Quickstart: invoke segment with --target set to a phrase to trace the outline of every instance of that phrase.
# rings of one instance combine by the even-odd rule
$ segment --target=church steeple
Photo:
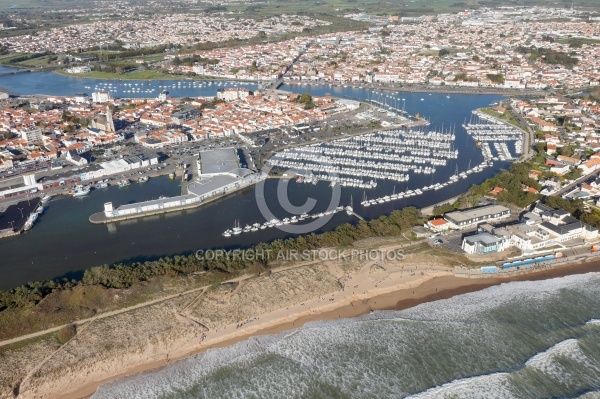
[[[115,132],[114,121],[113,123],[112,113],[109,106],[107,104],[106,119],[106,132]]]

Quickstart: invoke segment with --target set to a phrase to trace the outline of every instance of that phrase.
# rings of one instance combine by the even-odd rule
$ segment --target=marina
[[[462,125],[469,135],[481,146],[484,156],[487,161],[509,161],[518,158],[522,152],[523,140],[523,131],[511,125],[485,113],[480,110],[474,110],[468,124],[467,122]],[[515,156],[513,156],[508,144],[512,145]],[[490,150],[493,146],[495,154]]]
[[[317,144],[308,145],[281,151],[268,160],[269,167],[292,171],[303,178],[304,182],[311,182],[315,179],[329,181],[348,187],[373,188],[377,186],[376,180],[388,180],[396,182],[407,182],[411,178],[409,173],[431,175],[436,172],[436,167],[446,166],[449,160],[455,160],[458,156],[458,150],[454,148],[455,133],[451,132],[426,131],[422,129],[394,129]]]
[[[79,93],[86,93],[91,96],[93,92],[108,92],[114,98],[155,98],[163,91],[169,91],[169,96],[178,97],[216,96],[218,89],[228,87],[244,87],[255,91],[259,86],[254,82],[248,82],[217,80],[207,81],[180,79],[158,80],[152,81],[132,80],[122,79],[115,79],[111,80],[79,77],[63,75],[52,72],[37,72],[17,75],[0,75],[0,86],[10,91],[24,95],[34,95],[38,94],[56,96],[74,96]]]

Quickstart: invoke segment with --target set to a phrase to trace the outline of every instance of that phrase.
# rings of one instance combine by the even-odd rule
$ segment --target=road
[[[516,111],[509,102],[508,109],[511,114],[519,123],[521,127],[527,134],[524,135],[523,148],[523,153],[521,157],[521,161],[527,161],[535,155],[535,151],[533,149],[533,144],[535,140],[535,133],[531,127],[518,111]]]
[[[594,176],[597,176],[600,172],[600,171],[597,170],[590,173],[581,177],[575,181],[562,188],[556,192],[549,195],[552,196],[560,196],[567,192],[579,184]]]

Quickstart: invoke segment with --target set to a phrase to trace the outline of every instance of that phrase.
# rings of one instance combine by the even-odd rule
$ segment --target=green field
[[[167,79],[173,79],[181,75],[164,74],[159,72],[150,70],[146,71],[127,73],[120,74],[107,72],[93,72],[77,74],[69,74],[61,70],[55,72],[66,76],[86,78],[105,79],[127,79],[144,80]]]
[[[244,16],[261,17],[283,13],[304,14],[323,14],[338,15],[348,12],[363,12],[371,14],[393,14],[410,16],[461,10],[471,7],[489,6],[550,5],[546,0],[510,0],[499,3],[493,0],[344,0],[272,0],[268,2],[256,4],[250,1],[244,4],[225,6],[228,11],[242,11]],[[0,0],[0,13],[7,13],[63,9],[97,8],[97,4],[90,0]],[[151,8],[177,9],[186,10],[191,13],[201,8],[217,11],[221,11],[223,6],[199,3],[192,11],[182,3],[164,0],[154,2]],[[558,0],[552,2],[551,6],[555,7],[560,6],[568,7],[572,5],[600,8],[598,0]],[[125,3],[139,6],[144,4],[134,0],[130,0]]]
[[[506,111],[503,115],[498,112],[489,108],[482,108],[481,111],[489,115],[505,121],[515,126],[520,128],[520,124],[519,123],[510,112]]]

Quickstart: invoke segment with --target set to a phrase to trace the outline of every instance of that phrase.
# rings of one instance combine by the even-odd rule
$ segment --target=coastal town
[[[23,196],[55,189],[86,194],[85,184],[101,188],[113,184],[130,184],[125,174],[140,169],[174,175],[166,150],[199,143],[201,151],[225,139],[246,149],[247,163],[256,173],[272,150],[256,150],[272,141],[273,132],[280,131],[287,143],[327,128],[327,120],[336,121],[336,114],[358,113],[361,102],[336,99],[330,95],[315,97],[268,89],[250,90],[242,82],[271,82],[303,84],[375,85],[383,89],[398,88],[404,84],[443,88],[451,91],[453,87],[523,90],[566,90],[596,86],[600,83],[595,40],[599,33],[593,15],[565,9],[534,8],[535,19],[524,9],[508,7],[409,19],[375,18],[365,14],[352,14],[345,17],[372,24],[365,32],[347,32],[238,47],[228,47],[190,53],[168,53],[164,57],[166,72],[227,79],[214,97],[172,98],[168,87],[143,89],[136,84],[97,85],[91,96],[86,92],[72,96],[42,96],[5,98],[0,122],[4,139],[0,144],[0,171],[6,181],[1,195],[13,202]],[[477,115],[524,130],[536,152],[528,176],[533,182],[522,189],[536,197],[558,195],[565,198],[592,199],[600,192],[599,184],[592,178],[600,165],[598,134],[600,123],[600,106],[595,98],[542,93],[535,99],[512,99]],[[90,46],[60,38],[67,33],[57,31],[57,42],[68,47],[60,48],[26,37],[9,40],[12,52],[49,51],[57,53]],[[266,20],[273,32],[323,22],[284,16],[282,20]],[[104,40],[115,40],[149,47],[166,43],[145,37],[127,41],[119,35],[122,22],[115,22]],[[98,25],[81,25],[90,32],[72,31],[72,37],[81,40],[94,36]],[[394,125],[370,115],[367,119],[382,126],[410,126],[406,117]],[[502,199],[506,188],[494,187],[487,195],[493,200]],[[194,170],[183,161],[182,178],[195,179]],[[493,26],[510,21],[512,31],[500,34]],[[382,106],[401,112],[397,97],[394,104],[388,104],[384,94]],[[192,89],[212,84],[193,81],[184,83]],[[43,173],[36,179],[14,177],[34,172]],[[181,43],[181,37],[162,37],[172,44]],[[262,28],[242,22],[250,33]],[[71,66],[72,74],[91,67]],[[570,22],[553,22],[558,17],[569,17]],[[461,26],[454,37],[447,28]],[[511,158],[507,147],[501,159]],[[377,200],[363,201],[363,205],[377,204]],[[39,49],[22,47],[34,42]],[[231,26],[230,32],[240,32],[239,26]],[[220,32],[221,39],[228,39],[227,33]],[[14,234],[6,225],[5,235]],[[224,25],[219,18],[211,23]],[[200,40],[216,41],[212,36]],[[483,145],[485,160],[488,145]],[[181,81],[172,87],[181,88]]]
[[[373,396],[382,397],[461,397],[473,376],[503,375],[538,365],[539,355],[561,347],[565,329],[588,328],[568,343],[596,334],[596,291],[574,289],[581,273],[594,285],[600,263],[600,8],[593,4],[490,5],[480,1],[447,5],[359,0],[313,3],[232,1],[188,2],[89,1],[69,9],[50,0],[44,7],[31,3],[0,9],[0,260],[0,398],[117,397],[125,392],[157,398],[162,387],[176,397],[205,389],[202,397]],[[405,324],[423,322],[420,333],[455,318],[452,314],[486,302],[479,290],[494,298],[489,317],[469,316],[464,323],[499,345],[509,340],[481,327],[486,320],[515,326],[517,304],[560,291],[557,315],[532,314],[527,307],[523,320],[545,319],[556,336],[541,343],[540,331],[521,334],[536,337],[511,359],[413,387],[390,381],[391,390],[367,388],[356,374],[348,385],[320,379],[312,390],[283,390],[271,381],[255,387],[241,380],[237,395],[217,376],[203,375],[214,355],[217,374],[249,353],[248,362],[274,363],[260,356],[280,353],[279,343],[309,338],[310,346],[325,339],[333,321],[349,327],[354,316],[369,329],[392,313],[394,324],[380,334],[339,341],[357,350],[344,359],[366,375],[372,336],[385,345],[389,337],[407,339]],[[550,397],[570,397],[600,389],[594,378],[572,390],[546,383]],[[417,304],[447,307],[438,314],[426,306],[423,321],[411,317]],[[565,308],[594,299],[581,316]],[[173,382],[184,368],[190,375],[186,384]],[[280,361],[292,360],[290,371],[303,362],[286,353]],[[563,351],[588,356],[588,348]],[[466,342],[444,331],[444,339]],[[535,370],[546,380],[549,367]],[[202,377],[191,374],[198,363]]]

